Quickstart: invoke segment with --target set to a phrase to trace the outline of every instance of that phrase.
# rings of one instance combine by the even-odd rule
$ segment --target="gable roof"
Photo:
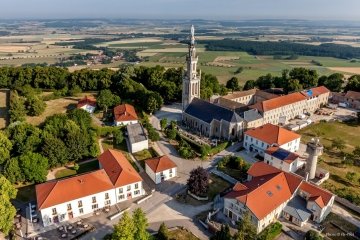
[[[323,86],[319,86],[319,87],[310,88],[310,89],[302,91],[301,93],[306,97],[308,98],[315,97],[316,97],[322,94],[329,93],[330,93],[330,90]]]
[[[96,102],[95,98],[86,96],[85,97],[79,100],[77,106],[77,108],[80,108],[86,105],[90,105],[91,106],[96,107]]]
[[[246,205],[249,209],[258,219],[262,219],[279,206],[290,199],[302,180],[301,178],[292,174],[286,173],[276,168],[261,162],[257,162],[249,169],[248,174],[253,176],[251,181],[243,183],[238,183],[234,186],[233,191],[227,194],[224,198],[234,198]],[[267,204],[259,204],[259,199],[264,202]]]
[[[152,158],[145,161],[145,164],[149,166],[153,171],[155,173],[161,172],[163,171],[177,167],[177,166],[169,157],[164,155],[164,156]]]
[[[38,209],[43,209],[60,204],[66,202],[74,200],[109,190],[113,188],[113,185],[107,175],[104,169],[95,171],[67,178],[55,180],[36,185],[35,187],[37,200]]]
[[[299,188],[300,189],[305,192],[309,194],[309,201],[313,201],[317,203],[318,204],[320,208],[322,208],[327,205],[333,196],[333,194],[315,185],[308,182],[302,182]]]
[[[248,107],[253,108],[255,108],[259,110],[257,111],[264,112],[269,111],[274,109],[279,108],[283,106],[289,105],[300,101],[306,100],[306,98],[302,93],[296,92],[297,93],[293,93],[286,95],[277,97],[257,103]]]
[[[133,106],[129,104],[123,104],[116,106],[113,110],[114,116],[114,120],[118,122],[127,121],[138,120],[138,117],[135,110]]]
[[[360,92],[350,91],[348,91],[345,95],[346,98],[348,98],[356,100],[360,100]]]
[[[98,157],[98,159],[102,167],[106,172],[114,186],[117,187],[123,186],[142,181],[142,179],[140,176],[121,152],[112,149],[108,149]]]
[[[219,97],[213,102],[216,104],[222,107],[226,108],[230,110],[235,110],[243,107],[247,105],[228,99],[223,97]]]
[[[240,116],[236,113],[230,110],[225,108],[201,99],[195,98],[194,98],[185,110],[185,114],[186,113],[190,115],[207,123],[211,123],[213,119],[215,119],[219,121],[224,120],[230,122],[236,122],[241,121],[241,120]]]
[[[283,161],[287,163],[291,163],[296,160],[299,156],[298,154],[294,153],[284,149],[277,146],[273,146],[266,149],[265,153],[278,159]]]
[[[239,91],[235,91],[230,94],[228,94],[222,97],[225,99],[229,99],[230,100],[235,99],[246,96],[253,95],[257,92],[257,89],[249,89],[251,90]]]
[[[292,141],[301,137],[300,135],[293,132],[284,128],[269,123],[264,125],[257,128],[251,129],[246,131],[245,134],[246,135],[250,136],[257,139],[270,145],[275,144],[276,144],[280,146],[287,143]]]

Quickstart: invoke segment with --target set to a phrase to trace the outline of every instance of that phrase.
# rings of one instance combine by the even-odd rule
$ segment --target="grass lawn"
[[[330,173],[330,179],[325,182],[322,186],[335,193],[341,189],[345,189],[346,191],[355,195],[360,196],[360,184],[358,181],[360,170],[360,166],[350,166],[341,164],[343,158],[342,154],[337,151],[330,149],[332,139],[339,138],[345,141],[346,146],[343,152],[350,153],[354,150],[355,146],[360,146],[360,126],[350,123],[332,122],[330,123],[323,123],[313,124],[308,127],[303,129],[298,132],[302,135],[302,142],[305,143],[312,138],[317,136],[320,138],[320,142],[324,145],[324,153],[320,158],[319,166],[329,171]],[[359,175],[353,182],[349,182],[345,177],[347,172],[355,172]]]
[[[80,174],[96,170],[100,169],[99,168],[99,164],[97,160],[96,160],[89,162],[81,164],[80,162],[78,171],[76,171],[72,168],[74,167],[68,167],[65,169],[60,170],[55,173],[55,177],[57,178],[61,178],[71,176],[76,174]]]
[[[184,228],[180,228],[169,232],[169,237],[170,239],[181,240],[200,240],[196,236],[186,229]]]
[[[154,150],[150,148],[151,149],[145,149],[139,152],[133,153],[133,155],[135,158],[140,164],[144,169],[145,167],[145,160],[151,158],[156,157],[157,155],[153,153],[155,152]]]
[[[323,231],[323,235],[327,235],[332,239],[342,240],[355,239],[354,237],[345,235],[348,233],[349,235],[354,233],[356,230],[358,228],[351,223],[347,221],[343,218],[333,213],[330,213],[325,220],[324,220],[322,224],[325,228]],[[345,236],[339,236],[336,234],[344,234]]]
[[[208,199],[209,197],[208,201],[199,201],[195,199],[189,195],[185,193],[183,194],[178,194],[176,198],[177,200],[178,201],[182,203],[196,206],[203,205],[204,203],[213,201],[214,197],[218,194],[224,191],[230,187],[231,187],[231,184],[224,180],[212,174],[210,174],[210,179],[209,188],[207,193]]]

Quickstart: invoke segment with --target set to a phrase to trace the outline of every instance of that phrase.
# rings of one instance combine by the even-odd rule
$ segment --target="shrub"
[[[324,239],[319,235],[319,233],[313,230],[309,230],[306,234],[304,240],[320,240]]]
[[[276,238],[281,232],[282,228],[282,224],[278,222],[275,222],[267,227],[259,234],[257,239],[260,240],[271,240]]]

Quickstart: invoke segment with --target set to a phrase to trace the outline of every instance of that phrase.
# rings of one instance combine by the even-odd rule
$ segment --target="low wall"
[[[343,198],[341,198],[337,196],[335,196],[335,201],[340,204],[360,214],[360,207]]]
[[[207,201],[208,199],[208,197],[200,197],[194,194],[189,191],[187,191],[188,194],[199,201]]]
[[[109,219],[110,220],[112,220],[122,215],[124,212],[129,210],[131,208],[128,208],[124,209],[124,210],[114,214],[115,215],[110,216]]]
[[[145,201],[152,197],[152,194],[149,195],[137,201],[136,204],[140,204]]]

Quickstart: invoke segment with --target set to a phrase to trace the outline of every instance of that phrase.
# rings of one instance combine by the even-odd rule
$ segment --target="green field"
[[[80,162],[78,171],[75,170],[71,167],[67,167],[64,169],[60,170],[55,173],[55,177],[57,178],[61,178],[71,176],[76,174],[80,174],[96,170],[100,169],[99,168],[99,164],[97,160],[95,161],[93,161],[85,163],[81,163]]]
[[[324,146],[324,154],[320,157],[319,166],[329,171],[330,173],[330,179],[323,184],[324,187],[336,193],[338,189],[346,188],[351,193],[360,196],[360,166],[349,165],[345,165],[342,163],[343,159],[343,155],[339,151],[331,149],[332,140],[338,137],[342,139],[345,143],[345,148],[343,151],[350,154],[356,146],[360,146],[360,125],[356,124],[336,122],[326,123],[320,122],[322,123],[314,124],[297,132],[302,135],[302,142],[304,143],[308,142],[312,138],[319,137],[320,141]],[[350,182],[346,177],[347,172],[355,172],[357,175],[354,180]]]

